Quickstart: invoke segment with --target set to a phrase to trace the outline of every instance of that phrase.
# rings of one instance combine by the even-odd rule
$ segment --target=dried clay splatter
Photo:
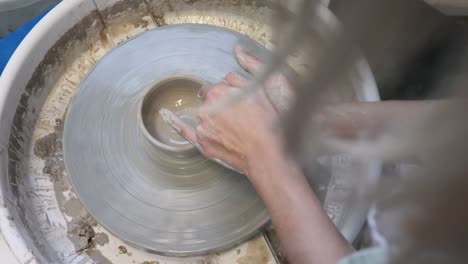
[[[61,161],[62,142],[59,136],[56,132],[53,132],[37,140],[34,146],[34,153],[37,157],[41,158],[44,162],[44,166],[42,172],[49,175],[51,179],[54,183],[58,182],[63,175],[65,169],[63,161]]]
[[[97,233],[94,238],[94,243],[99,246],[103,246],[109,243],[109,238],[107,234],[103,233]]]
[[[95,236],[95,232],[93,228],[96,224],[95,220],[88,218],[79,218],[72,226],[74,227],[68,231],[68,235],[67,235],[70,240],[74,245],[77,252],[81,252],[94,246],[94,242],[93,240]]]
[[[119,246],[118,249],[119,249],[119,253],[122,254],[127,254],[128,252],[126,248],[127,247],[121,246]]]
[[[62,119],[56,119],[55,131],[37,140],[33,150],[35,155],[44,161],[43,173],[48,174],[56,189],[57,187],[56,193],[59,194],[69,185],[66,181],[65,170],[65,166],[63,160],[63,152],[62,139],[63,123]],[[65,202],[61,206],[63,210],[69,217],[73,217],[72,221],[67,224],[68,228],[67,236],[73,244],[77,252],[81,252],[94,246],[95,244],[94,240],[95,234],[93,227],[97,224],[93,218],[89,216],[86,210],[78,199],[74,198],[67,201],[61,198],[57,197],[59,201]]]
[[[270,252],[265,243],[261,238],[256,238],[258,239],[253,240],[248,243],[247,250],[244,256],[240,257],[237,261],[238,264],[249,264],[253,263],[260,264],[267,264],[270,259]]]
[[[134,255],[129,251],[127,249],[125,246],[120,246],[118,247],[119,253],[120,254],[125,254],[129,256],[130,256]]]

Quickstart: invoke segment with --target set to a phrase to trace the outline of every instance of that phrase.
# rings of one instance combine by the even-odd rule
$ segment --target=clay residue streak
[[[244,256],[240,257],[237,261],[238,264],[249,264],[254,263],[261,264],[268,263],[270,259],[271,253],[262,237],[253,240],[249,242],[248,241],[247,250]]]

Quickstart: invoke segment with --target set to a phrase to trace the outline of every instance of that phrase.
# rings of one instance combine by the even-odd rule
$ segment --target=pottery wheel
[[[221,28],[207,25],[178,25],[151,30],[127,42],[111,51],[100,61],[83,81],[68,110],[64,130],[64,156],[67,169],[76,192],[84,205],[101,225],[125,241],[138,247],[168,255],[180,256],[205,254],[231,247],[255,235],[269,220],[266,209],[246,177],[209,161],[197,152],[181,155],[161,150],[149,144],[141,130],[139,111],[143,97],[156,82],[176,76],[188,76],[211,83],[220,82],[229,71],[248,75],[237,63],[232,52],[234,45],[239,43],[261,58],[268,55],[267,51],[254,41],[241,34]]]

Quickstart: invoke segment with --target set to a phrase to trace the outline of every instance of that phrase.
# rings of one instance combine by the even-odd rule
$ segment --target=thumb
[[[263,66],[264,63],[258,58],[248,53],[243,47],[238,44],[234,47],[234,54],[238,63],[243,68],[248,72],[252,74],[254,74],[258,73]]]

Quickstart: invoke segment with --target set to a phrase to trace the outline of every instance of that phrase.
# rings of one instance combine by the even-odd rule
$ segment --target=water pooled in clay
[[[181,78],[175,78],[156,85],[148,94],[144,101],[142,109],[142,116],[145,127],[153,138],[165,144],[172,146],[182,146],[190,144],[186,139],[179,135],[162,117],[159,113],[160,108],[165,108],[171,111],[178,116],[181,120],[194,127],[197,125],[197,115],[198,107],[202,104],[201,99],[197,96],[201,83],[191,79]]]

